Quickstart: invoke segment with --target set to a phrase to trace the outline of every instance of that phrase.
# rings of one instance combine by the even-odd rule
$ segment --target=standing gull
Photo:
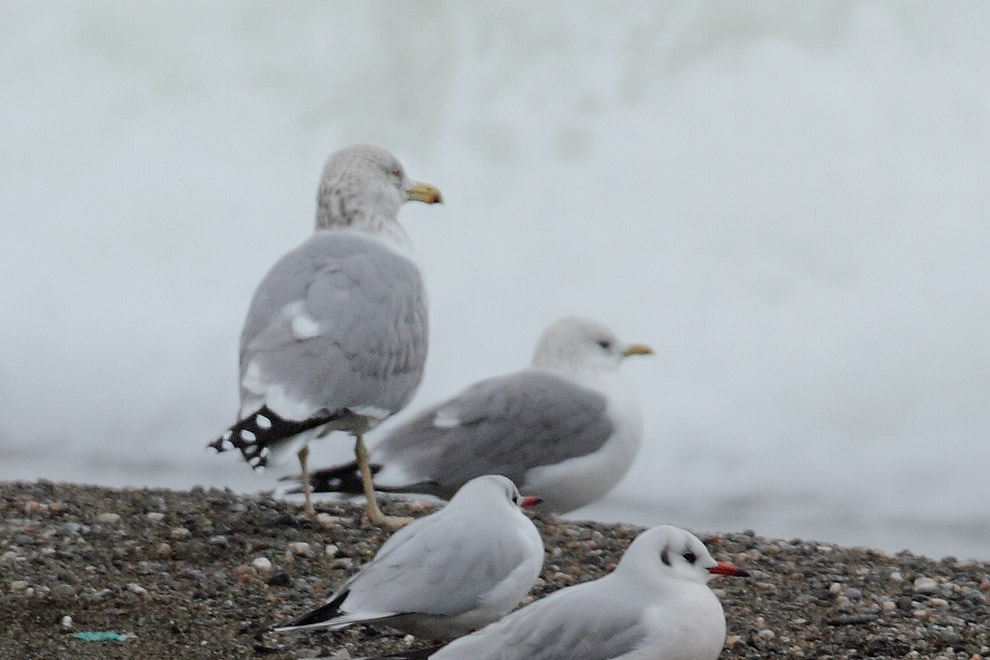
[[[279,631],[312,628],[340,629],[355,623],[382,623],[426,639],[451,639],[481,627],[505,615],[521,601],[532,587],[543,565],[544,547],[535,525],[520,510],[535,503],[537,498],[521,496],[513,483],[503,476],[487,475],[472,480],[463,486],[443,509],[413,522],[390,537],[372,560],[331,595],[323,606],[273,629]]]
[[[428,342],[426,295],[408,237],[396,219],[404,201],[441,202],[440,192],[432,185],[411,181],[394,155],[371,145],[355,145],[333,153],[325,165],[317,196],[316,231],[304,243],[278,260],[257,287],[248,312],[240,341],[240,382],[241,404],[237,422],[209,446],[219,451],[238,449],[253,468],[260,469],[289,450],[297,451],[303,475],[307,474],[308,441],[336,430],[354,435],[357,464],[365,479],[369,518],[384,521],[374,498],[362,435],[407,404],[421,380]],[[309,489],[304,487],[306,513],[313,515]]]
[[[716,562],[699,539],[681,528],[662,526],[646,531],[634,540],[612,573],[600,579],[559,590],[470,635],[462,637],[441,648],[413,651],[388,657],[440,660],[609,660],[613,659],[670,660],[716,660],[724,646],[726,627],[722,605],[706,583],[715,575],[743,576],[747,573],[728,563]]]
[[[410,492],[449,498],[465,481],[482,474],[495,473],[507,475],[522,491],[542,498],[537,511],[560,513],[571,511],[600,499],[625,475],[639,448],[642,436],[642,419],[636,400],[617,367],[625,356],[653,353],[646,345],[621,343],[611,330],[594,320],[566,317],[550,325],[539,339],[530,368],[478,382],[448,401],[432,406],[389,433],[372,451],[375,489],[385,492]],[[359,494],[363,486],[354,462],[312,473],[309,479],[314,490]]]

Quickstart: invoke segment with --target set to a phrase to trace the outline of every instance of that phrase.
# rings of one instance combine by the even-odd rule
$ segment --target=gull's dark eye
[[[605,350],[609,350],[611,347],[611,342],[607,340],[600,340],[597,342],[599,346]]]
[[[395,168],[391,170],[391,175],[399,179],[401,179],[402,172],[399,168]]]
[[[692,552],[688,551],[682,555],[685,560],[690,564],[694,564],[697,559],[696,555]]]

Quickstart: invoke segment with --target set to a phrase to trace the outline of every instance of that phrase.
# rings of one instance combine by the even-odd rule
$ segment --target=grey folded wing
[[[264,278],[254,295],[241,337],[242,413],[278,399],[298,407],[288,415],[298,420],[305,415],[356,407],[371,407],[390,415],[408,402],[420,380],[426,355],[428,336],[426,301],[421,275],[415,263],[376,240],[342,232],[320,231],[278,261]]]
[[[401,614],[411,613],[453,616],[472,609],[520,565],[526,558],[523,546],[516,535],[502,525],[487,525],[482,521],[461,516],[430,516],[396,532],[380,550],[373,561],[341,587],[351,590],[343,607],[350,612],[362,611]]]
[[[554,660],[565,658],[572,660],[607,660],[621,657],[637,648],[647,636],[647,629],[641,624],[642,612],[619,592],[602,599],[595,581],[562,590],[529,605],[469,636],[456,640],[433,656],[438,660],[446,658],[470,658],[476,660]]]
[[[551,465],[601,449],[613,432],[613,424],[607,413],[607,399],[601,394],[543,370],[528,369],[516,373],[481,381],[451,400],[428,409],[409,422],[395,429],[376,447],[375,458],[385,464],[399,463],[405,473],[437,485],[435,494],[449,499],[463,483],[477,476],[493,473],[503,474],[518,484],[524,484],[526,472],[535,467]]]

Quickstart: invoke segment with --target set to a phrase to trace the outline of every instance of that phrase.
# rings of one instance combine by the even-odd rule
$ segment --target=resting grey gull
[[[433,406],[388,433],[371,453],[374,486],[378,491],[427,494],[447,499],[470,478],[484,474],[503,474],[517,483],[522,491],[542,498],[538,512],[566,513],[602,498],[626,474],[641,444],[643,422],[636,400],[617,367],[625,356],[653,353],[647,345],[622,343],[609,328],[593,320],[568,316],[550,325],[540,338],[530,368],[480,381],[451,399]],[[360,493],[363,486],[354,462],[310,473],[310,484],[316,492]]]
[[[536,502],[536,498],[521,496],[513,483],[503,476],[487,475],[468,481],[441,510],[410,523],[388,539],[371,561],[340,586],[321,607],[272,629],[276,631],[319,628],[338,630],[356,623],[380,623],[430,640],[452,639],[497,620],[517,606],[531,589],[541,569],[544,556],[543,542],[534,524],[521,510]]]
[[[715,575],[746,576],[746,572],[731,564],[715,561],[699,538],[678,527],[660,526],[642,533],[630,544],[613,573],[599,579],[562,589],[440,649],[423,649],[387,656],[393,658],[444,660],[610,660],[614,659],[673,660],[716,660],[725,645],[726,623],[721,603],[706,583]]]
[[[337,430],[354,435],[357,464],[369,483],[365,491],[370,519],[383,522],[371,485],[362,435],[407,404],[421,380],[428,344],[426,294],[409,239],[396,219],[402,204],[410,199],[431,204],[443,201],[436,187],[409,179],[399,161],[387,151],[371,145],[354,145],[333,153],[325,164],[317,196],[315,234],[277,261],[258,286],[250,305],[240,340],[240,409],[237,422],[209,446],[219,451],[238,449],[253,468],[260,469],[289,451],[297,451],[303,475],[307,473],[308,441]],[[304,487],[306,513],[314,515],[308,488]]]

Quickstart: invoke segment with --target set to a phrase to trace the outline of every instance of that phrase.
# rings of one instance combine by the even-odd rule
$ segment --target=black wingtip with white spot
[[[339,493],[357,495],[363,493],[363,482],[356,460],[351,462],[336,466],[309,472],[311,493]],[[288,475],[280,479],[284,481],[293,481],[300,482],[298,486],[286,492],[293,493],[299,493],[303,492],[301,481],[303,475]],[[383,468],[381,464],[372,464],[368,466],[373,476]]]
[[[266,405],[249,415],[232,426],[220,437],[207,446],[221,452],[238,449],[253,469],[260,470],[267,466],[271,446],[275,443],[288,439],[300,433],[325,425],[340,417],[340,413],[316,416],[300,421],[284,419],[270,410]]]

